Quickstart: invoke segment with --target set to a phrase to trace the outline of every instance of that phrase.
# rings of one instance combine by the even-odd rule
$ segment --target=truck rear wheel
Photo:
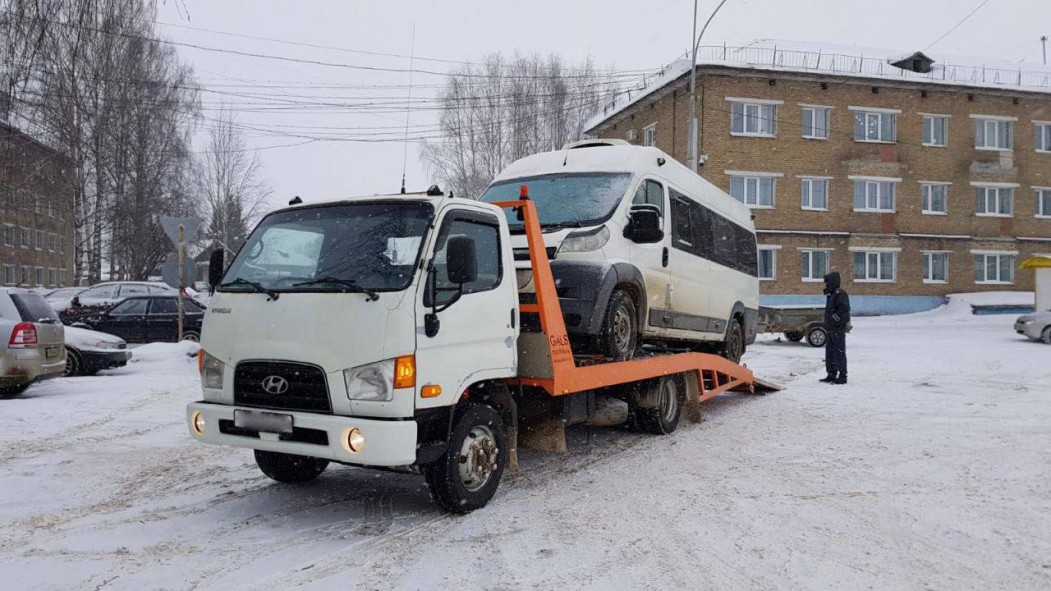
[[[663,377],[649,384],[648,388],[656,388],[657,405],[650,408],[635,408],[635,415],[638,425],[643,431],[657,435],[669,434],[675,431],[680,420],[686,390],[680,377],[674,375]]]
[[[597,350],[604,356],[620,361],[632,359],[639,345],[639,330],[637,310],[633,300],[628,293],[622,290],[616,289],[612,292],[607,306],[600,333],[597,337]]]
[[[497,490],[506,462],[507,444],[500,415],[491,407],[479,404],[469,404],[451,432],[447,452],[438,460],[424,467],[424,475],[434,501],[448,512],[464,514],[485,506]]]
[[[28,388],[30,384],[26,383],[21,385],[4,387],[0,387],[0,399],[14,398],[24,392]]]
[[[824,346],[827,340],[827,332],[825,328],[820,326],[811,328],[807,333],[806,336],[807,343],[811,346],[816,348]]]
[[[735,363],[739,363],[745,350],[744,330],[741,321],[735,316],[730,322],[726,333],[725,340],[720,348],[720,354],[727,359]]]
[[[323,459],[269,451],[255,450],[254,452],[257,465],[264,474],[273,480],[284,483],[302,483],[316,479],[327,467],[330,461]]]

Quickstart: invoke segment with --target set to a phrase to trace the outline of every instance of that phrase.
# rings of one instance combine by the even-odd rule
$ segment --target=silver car
[[[22,394],[33,382],[63,375],[66,364],[66,350],[64,344],[64,329],[57,314],[41,295],[19,288],[0,288],[0,398],[9,398]]]
[[[1039,340],[1047,344],[1051,344],[1051,311],[1044,311],[1020,316],[1016,321],[1014,327],[1016,332],[1029,338],[1035,340]]]

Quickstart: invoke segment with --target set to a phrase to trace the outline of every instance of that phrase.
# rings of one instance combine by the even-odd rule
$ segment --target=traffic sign
[[[167,217],[161,216],[159,221],[164,231],[171,241],[178,247],[179,241],[178,230],[179,226],[183,226],[183,242],[190,242],[202,223],[201,218],[187,218]]]
[[[163,281],[170,286],[177,289],[180,289],[178,266],[178,256],[174,254],[169,256],[161,266],[161,272]],[[192,260],[185,260],[183,266],[183,285],[191,285],[196,279],[198,271],[197,267]]]

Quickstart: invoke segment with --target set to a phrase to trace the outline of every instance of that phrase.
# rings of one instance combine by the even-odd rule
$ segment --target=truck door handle
[[[662,267],[667,267],[669,263],[669,249],[665,246],[662,251]]]

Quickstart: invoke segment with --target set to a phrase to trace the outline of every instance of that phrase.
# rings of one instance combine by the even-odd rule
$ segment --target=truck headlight
[[[570,233],[561,244],[558,250],[559,253],[582,252],[591,252],[601,249],[608,241],[610,237],[610,230],[604,225],[596,229],[592,229],[580,230]]]
[[[203,388],[210,389],[222,389],[225,364],[218,359],[201,349],[200,365],[201,383]]]
[[[393,396],[395,365],[395,360],[392,359],[344,370],[344,376],[348,398],[352,400],[373,401],[390,401]]]

